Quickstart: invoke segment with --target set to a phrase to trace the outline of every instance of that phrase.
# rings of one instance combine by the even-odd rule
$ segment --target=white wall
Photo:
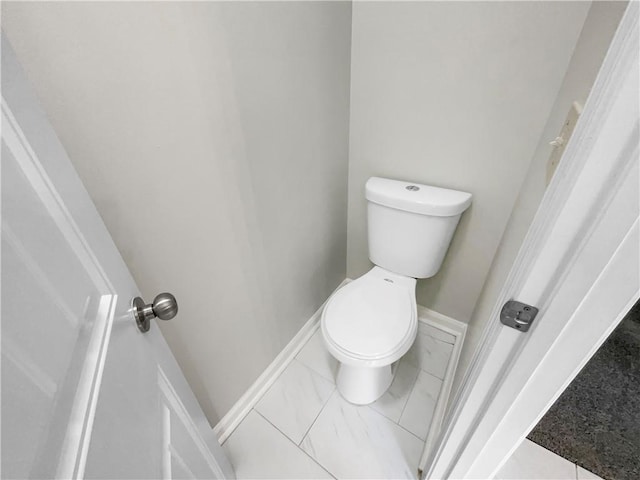
[[[216,423],[345,277],[350,31],[351,5],[347,3],[59,2],[23,3],[2,2],[2,25],[66,149],[147,300],[161,291],[173,291],[181,305],[179,315],[161,328],[212,424]]]
[[[560,86],[589,6],[587,2],[355,2],[353,6],[347,275],[355,279],[371,267],[367,256],[364,187],[367,178],[373,175],[407,180],[468,191],[474,194],[473,206],[464,214],[443,267],[435,277],[418,283],[418,303],[463,321],[470,319],[528,167]]]
[[[453,388],[454,393],[458,389],[480,343],[483,332],[489,322],[498,320],[491,317],[492,309],[514,261],[546,189],[546,166],[553,148],[548,144],[559,134],[573,100],[584,104],[627,4],[626,2],[594,2],[589,11],[562,84],[531,162],[523,184],[505,230],[468,328]]]

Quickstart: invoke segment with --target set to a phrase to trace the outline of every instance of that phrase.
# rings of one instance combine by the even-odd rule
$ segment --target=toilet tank
[[[470,206],[472,197],[470,193],[402,181],[373,177],[366,182],[369,258],[376,265],[399,274],[416,278],[429,278],[436,274],[440,268],[462,213]]]

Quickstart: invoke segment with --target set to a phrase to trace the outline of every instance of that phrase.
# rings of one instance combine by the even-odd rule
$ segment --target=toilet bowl
[[[366,404],[374,402],[384,393],[393,381],[393,365],[409,350],[417,335],[417,313],[415,293],[416,279],[433,277],[440,268],[462,214],[471,204],[471,193],[375,177],[367,181],[365,188],[367,203],[367,230],[369,258],[375,266],[367,273],[336,291],[327,302],[321,317],[322,336],[328,350],[340,363],[336,379],[337,389],[346,400],[355,404]]]
[[[393,379],[392,364],[398,360],[409,350],[417,335],[417,314],[415,294],[416,279],[396,274],[375,265],[369,272],[339,289],[329,300],[323,311],[321,322],[323,338],[329,351],[340,363],[336,381],[337,388],[345,399],[354,404],[368,404],[380,397],[389,387]]]

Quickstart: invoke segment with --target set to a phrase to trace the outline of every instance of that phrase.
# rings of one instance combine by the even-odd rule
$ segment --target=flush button
[[[405,188],[410,191],[417,191],[421,189],[418,186],[414,185],[408,185],[410,186],[406,186]]]

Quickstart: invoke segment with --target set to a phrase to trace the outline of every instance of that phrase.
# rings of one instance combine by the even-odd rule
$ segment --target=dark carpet
[[[640,302],[638,302],[541,420],[527,438],[607,480],[640,480]]]

